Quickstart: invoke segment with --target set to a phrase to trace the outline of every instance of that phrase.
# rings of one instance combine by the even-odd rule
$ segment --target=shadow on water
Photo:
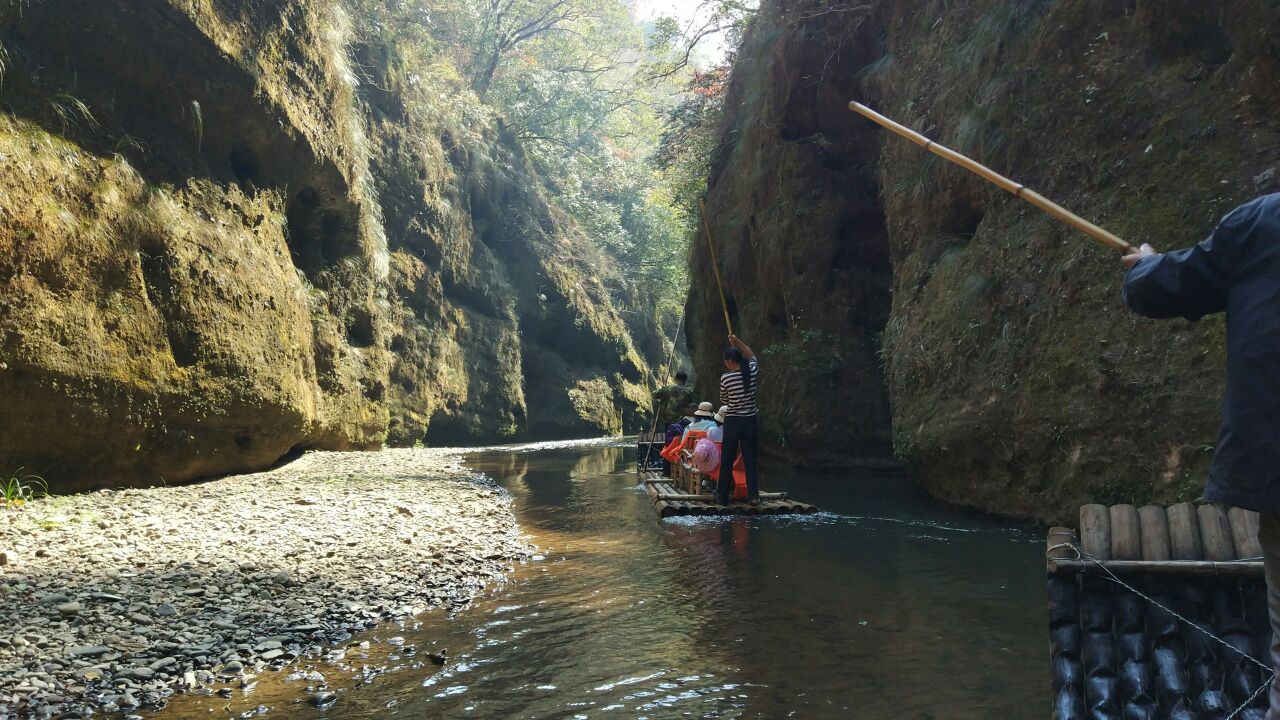
[[[774,469],[766,483],[825,509],[816,516],[720,519],[694,518],[656,519],[632,471],[630,449],[598,446],[534,451],[493,450],[469,456],[467,465],[500,481],[513,495],[515,512],[543,558],[518,570],[510,582],[453,619],[429,616],[410,628],[377,630],[379,638],[401,635],[408,646],[449,648],[450,659],[442,668],[369,649],[367,662],[406,666],[343,694],[339,703],[322,714],[330,718],[820,717],[841,718],[1043,718],[1049,706],[1044,630],[1047,623],[1039,536],[934,501],[898,475],[793,473]],[[273,715],[317,717],[322,712],[298,704],[273,707]]]

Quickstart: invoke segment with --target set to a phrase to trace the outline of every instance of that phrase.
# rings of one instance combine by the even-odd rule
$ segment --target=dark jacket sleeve
[[[1142,259],[1127,273],[1123,293],[1126,304],[1134,311],[1147,317],[1159,319],[1178,317],[1195,320],[1205,315],[1226,310],[1228,293],[1241,222],[1238,209],[1224,219],[1210,236],[1193,247]]]

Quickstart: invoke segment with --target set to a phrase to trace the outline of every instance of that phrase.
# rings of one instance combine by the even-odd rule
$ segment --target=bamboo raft
[[[818,512],[817,506],[788,499],[785,493],[760,492],[760,504],[754,505],[743,502],[732,502],[726,505],[716,503],[714,493],[704,490],[704,481],[710,484],[710,478],[687,463],[673,464],[671,478],[666,478],[657,472],[646,472],[643,477],[646,490],[658,515],[663,518],[674,516],[806,514]]]
[[[641,473],[654,470],[661,471],[664,467],[664,461],[660,454],[665,445],[664,433],[643,431],[637,436],[637,471]]]
[[[1047,552],[1051,669],[1055,719],[1225,718],[1238,708],[1237,719],[1262,720],[1266,713],[1270,631],[1256,512],[1183,502],[1173,506],[1087,505],[1080,509],[1079,531],[1056,526],[1048,532]]]

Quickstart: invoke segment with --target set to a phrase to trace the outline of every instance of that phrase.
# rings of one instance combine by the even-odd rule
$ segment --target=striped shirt
[[[757,359],[753,357],[747,361],[751,382],[751,388],[744,388],[741,370],[730,371],[723,374],[720,380],[720,398],[722,403],[728,406],[725,416],[744,417],[757,415],[756,391],[758,387],[759,371]]]

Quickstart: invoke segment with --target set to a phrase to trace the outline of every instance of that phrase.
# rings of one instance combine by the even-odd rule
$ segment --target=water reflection
[[[468,465],[498,479],[513,494],[515,511],[546,559],[523,568],[507,587],[453,619],[428,618],[416,629],[386,631],[423,650],[448,646],[451,660],[441,669],[425,664],[388,674],[344,694],[325,718],[574,718],[583,717],[1042,718],[1048,710],[1043,573],[1038,537],[936,503],[898,476],[794,474],[774,468],[768,483],[826,509],[816,516],[656,520],[622,447],[591,447],[531,452],[491,451],[469,457]],[[299,704],[283,709],[286,716],[317,717],[321,712]]]

